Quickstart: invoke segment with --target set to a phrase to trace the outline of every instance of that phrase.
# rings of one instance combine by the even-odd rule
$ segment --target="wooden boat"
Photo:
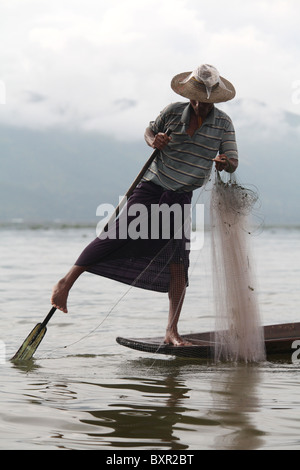
[[[121,345],[138,351],[189,358],[214,359],[214,332],[205,332],[203,333],[194,333],[182,335],[182,337],[191,343],[191,345],[179,346],[175,346],[168,344],[164,344],[162,337],[154,338],[130,339],[119,337],[115,340]],[[267,359],[271,360],[290,357],[290,360],[300,345],[300,323],[288,323],[286,324],[279,324],[264,326],[264,332],[266,352]],[[299,339],[299,344],[293,343]],[[299,361],[300,359],[300,351],[299,353]]]

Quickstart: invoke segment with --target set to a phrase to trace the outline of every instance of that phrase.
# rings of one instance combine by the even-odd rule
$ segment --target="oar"
[[[46,326],[56,310],[56,308],[52,307],[48,314],[42,323],[38,323],[33,329],[27,337],[19,349],[16,353],[11,359],[11,361],[25,361],[30,360],[41,342],[47,330]]]
[[[11,359],[11,361],[26,361],[30,360],[37,349],[42,340],[45,335],[47,330],[46,326],[56,310],[53,306],[50,311],[42,323],[38,323],[33,329],[27,337],[19,349],[16,353]],[[157,155],[159,151],[158,149],[155,149],[139,173],[123,198],[119,204],[116,208],[110,219],[107,223],[103,231],[106,230],[112,220],[117,217],[120,211],[126,202],[133,192],[135,188],[139,183],[147,170]],[[166,133],[168,136],[171,134],[171,130],[169,128]]]

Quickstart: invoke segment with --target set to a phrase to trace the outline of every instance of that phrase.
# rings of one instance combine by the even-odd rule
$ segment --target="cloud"
[[[25,100],[30,103],[39,103],[45,101],[47,98],[43,95],[42,94],[31,91],[26,91],[25,94]]]
[[[200,0],[135,0],[87,1],[56,0],[41,2],[37,0],[2,0],[0,10],[2,41],[0,47],[3,74],[0,78],[6,87],[6,105],[0,108],[0,121],[4,123],[37,127],[61,126],[95,131],[109,134],[121,139],[141,139],[144,129],[167,103],[181,99],[170,88],[171,77],[177,73],[190,70],[205,62],[214,64],[226,78],[233,81],[239,99],[256,99],[300,115],[300,100],[292,99],[298,94],[295,85],[300,79],[299,47],[300,41],[297,22],[300,12],[300,1],[272,0],[272,9],[269,1],[255,0],[246,3],[234,0],[209,2]]]
[[[124,99],[119,99],[115,100],[113,104],[121,111],[125,111],[124,110],[136,107],[137,103],[136,100],[123,98]]]

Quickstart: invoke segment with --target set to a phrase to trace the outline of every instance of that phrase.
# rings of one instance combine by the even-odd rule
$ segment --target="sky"
[[[211,2],[200,0],[70,0],[0,0],[0,123],[41,129],[53,127],[94,131],[112,136],[120,140],[141,140],[145,128],[168,103],[183,100],[170,89],[171,78],[178,73],[194,70],[199,64],[208,63],[214,65],[222,75],[233,83],[237,91],[236,100],[255,100],[268,104],[269,120],[273,120],[272,109],[280,109],[300,115],[300,4],[299,0],[252,0],[248,2],[232,0]]]

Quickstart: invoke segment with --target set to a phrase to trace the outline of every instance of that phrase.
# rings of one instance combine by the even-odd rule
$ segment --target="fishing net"
[[[263,329],[261,325],[260,315],[251,256],[250,238],[252,234],[249,230],[250,216],[258,199],[257,193],[247,188],[242,187],[238,182],[235,175],[231,174],[225,183],[221,178],[218,171],[212,189],[210,209],[211,215],[213,288],[216,314],[215,353],[215,361],[221,360],[253,362],[264,360],[265,354]]]

